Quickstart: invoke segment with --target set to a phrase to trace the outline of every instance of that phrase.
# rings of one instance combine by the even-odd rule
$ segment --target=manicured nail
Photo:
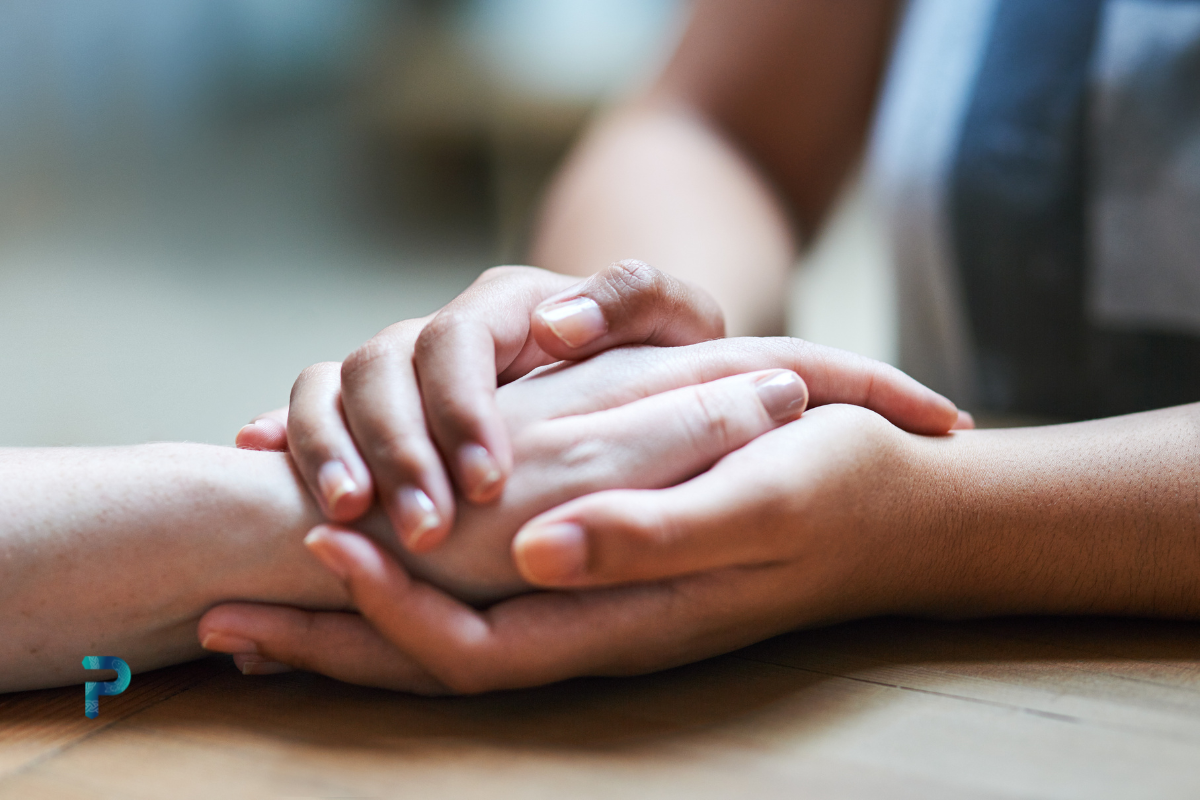
[[[422,489],[412,486],[403,486],[397,492],[397,504],[400,512],[401,536],[406,546],[411,550],[415,550],[428,533],[440,527],[442,521],[433,502]]]
[[[317,557],[322,563],[342,581],[346,581],[353,565],[347,562],[345,554],[333,541],[333,536],[319,526],[308,533],[303,542]]]
[[[535,583],[558,585],[570,582],[584,575],[587,565],[587,546],[586,535],[582,527],[573,523],[554,523],[546,525],[529,526],[519,532],[513,542],[514,557],[523,575]]]
[[[459,453],[459,462],[465,485],[462,488],[467,497],[474,502],[484,502],[493,499],[494,493],[501,481],[502,475],[499,466],[486,449],[480,445],[472,443],[461,446]]]
[[[766,411],[776,422],[783,422],[799,416],[805,408],[808,397],[807,387],[797,374],[788,370],[779,370],[755,380],[755,390]]]
[[[202,648],[216,652],[227,653],[256,654],[259,650],[256,642],[245,638],[221,632],[210,632],[204,638],[201,643]]]
[[[589,298],[579,297],[538,308],[535,312],[561,341],[569,347],[578,348],[590,343],[607,333],[608,325],[598,304]]]
[[[235,654],[233,659],[236,667],[245,675],[267,675],[284,673],[293,671],[293,668],[286,664],[265,659],[256,655],[240,654]]]
[[[331,460],[324,463],[320,468],[318,474],[318,485],[326,504],[326,508],[330,513],[334,513],[341,498],[357,490],[357,484],[350,475],[344,464],[339,460]]]

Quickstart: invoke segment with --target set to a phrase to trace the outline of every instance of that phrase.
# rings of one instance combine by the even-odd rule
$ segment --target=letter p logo
[[[99,697],[106,695],[110,696],[122,694],[128,687],[131,681],[131,671],[127,663],[120,658],[104,656],[88,656],[83,658],[82,663],[84,668],[90,670],[110,669],[117,671],[117,679],[113,681],[85,683],[85,716],[93,719],[97,717],[99,712]]]

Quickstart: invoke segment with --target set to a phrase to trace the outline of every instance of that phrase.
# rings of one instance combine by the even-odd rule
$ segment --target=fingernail
[[[245,638],[221,632],[210,632],[204,638],[201,643],[202,648],[216,652],[228,653],[255,654],[258,650],[257,643]]]
[[[337,504],[342,497],[357,490],[357,484],[350,475],[344,464],[339,460],[331,460],[324,463],[320,468],[318,474],[318,486],[325,500],[327,510],[332,513],[336,510]]]
[[[332,572],[342,581],[347,581],[352,565],[347,562],[344,554],[341,550],[333,541],[332,537],[320,527],[309,532],[304,539],[304,543],[315,556]]]
[[[261,658],[255,655],[241,654],[235,654],[233,659],[236,667],[245,675],[263,675],[278,674],[293,671],[293,668],[286,664]]]
[[[243,435],[257,426],[257,420],[249,423],[240,428],[235,436],[235,446],[241,449],[257,449],[259,448],[243,445],[241,442]]]
[[[608,331],[608,325],[598,304],[589,298],[580,297],[538,308],[536,313],[559,339],[569,347],[578,348],[596,340]]]
[[[542,526],[529,526],[519,532],[513,542],[514,556],[523,574],[534,582],[548,584],[559,584],[579,578],[585,573],[587,565],[587,548],[586,535],[582,527],[573,523],[555,523]]]
[[[406,546],[410,549],[415,549],[423,538],[441,525],[441,519],[433,502],[422,489],[412,486],[404,486],[397,491],[397,503],[400,513],[401,535]]]
[[[766,411],[776,422],[783,422],[799,416],[804,410],[808,397],[806,385],[795,372],[787,370],[780,370],[769,374],[755,381],[755,390]]]
[[[469,443],[461,447],[459,453],[460,466],[464,480],[464,493],[474,502],[483,502],[491,499],[496,488],[500,483],[502,476],[498,465],[487,450],[479,444]]]

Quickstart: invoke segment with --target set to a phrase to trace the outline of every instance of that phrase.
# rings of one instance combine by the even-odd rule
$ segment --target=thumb
[[[627,344],[649,344],[663,346],[685,345],[724,337],[724,319],[720,307],[708,294],[641,261],[627,260],[615,263],[572,288],[546,299],[535,308],[531,318],[531,331],[539,346],[547,353],[557,358],[576,360],[615,346]]]
[[[720,463],[713,470],[678,486],[655,490],[616,490],[599,492],[571,501],[528,522],[512,542],[512,556],[523,578],[537,587],[594,587],[632,582],[657,581],[727,566],[771,560],[772,522],[762,512],[773,504],[756,501],[754,487],[733,478],[734,490]]]

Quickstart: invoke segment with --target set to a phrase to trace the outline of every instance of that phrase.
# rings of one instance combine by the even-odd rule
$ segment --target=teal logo
[[[131,683],[131,671],[127,663],[120,658],[105,656],[87,656],[82,659],[83,667],[88,670],[108,669],[117,671],[117,679],[113,681],[97,682],[85,682],[85,716],[92,719],[97,718],[99,711],[99,697],[104,696],[114,696],[123,693]]]

